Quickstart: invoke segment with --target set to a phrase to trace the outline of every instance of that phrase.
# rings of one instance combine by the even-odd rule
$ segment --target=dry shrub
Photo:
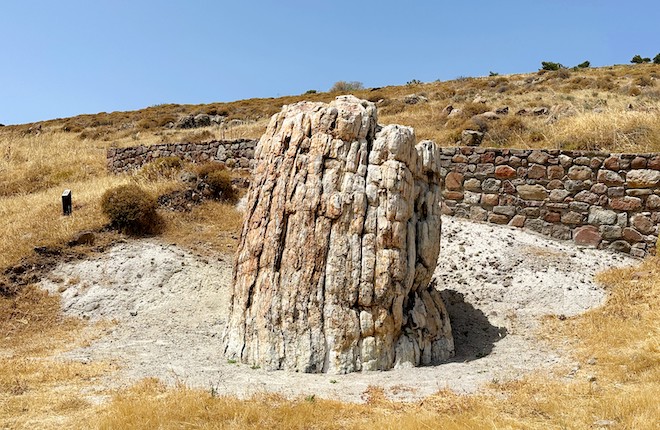
[[[527,128],[525,122],[518,116],[509,115],[499,120],[491,122],[486,137],[496,146],[515,146],[524,140],[523,135]]]
[[[402,100],[398,99],[384,99],[383,102],[378,105],[380,115],[393,115],[401,113],[405,110],[407,106]]]
[[[653,86],[655,83],[651,77],[645,75],[641,75],[643,76],[639,76],[635,81],[635,84],[640,87]]]
[[[363,90],[365,86],[361,82],[357,81],[339,81],[334,83],[332,87],[328,91],[332,93],[340,92],[344,92],[349,93],[354,91]]]
[[[616,84],[610,76],[605,76],[607,77],[602,77],[597,79],[595,83],[596,88],[603,90],[610,91],[616,88],[617,86]]]
[[[205,179],[210,173],[218,171],[223,171],[227,169],[224,164],[220,162],[214,161],[210,161],[195,166],[195,172],[200,178]]]
[[[172,179],[180,172],[184,165],[183,160],[175,156],[164,157],[159,158],[144,165],[140,170],[140,175],[149,180],[155,180],[164,178],[167,179]]]
[[[200,143],[214,139],[214,135],[211,131],[207,130],[204,130],[195,132],[191,133],[188,133],[185,135],[183,141],[191,143]]]
[[[222,200],[235,201],[237,197],[237,194],[232,184],[232,178],[229,172],[225,170],[217,170],[209,173],[206,177],[205,181],[210,187],[213,192],[215,197]]]
[[[490,111],[491,107],[484,103],[468,103],[461,107],[462,112],[461,116],[468,118]]]
[[[210,188],[215,198],[232,202],[236,200],[237,196],[237,192],[232,185],[232,177],[230,173],[226,168],[223,163],[217,162],[207,162],[200,165],[196,168],[196,172],[199,178],[210,187]]]
[[[101,198],[101,207],[104,214],[110,219],[112,227],[116,228],[125,233],[135,235],[154,233],[158,232],[160,225],[160,221],[156,211],[157,205],[156,199],[137,185],[133,184],[128,184],[112,188],[106,191]]]

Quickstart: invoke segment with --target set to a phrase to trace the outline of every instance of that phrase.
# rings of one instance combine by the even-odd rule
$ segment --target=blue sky
[[[0,7],[0,124],[16,124],[103,111],[132,110],[162,103],[202,103],[297,94],[313,89],[325,92],[337,80],[360,81],[367,87],[402,84],[415,78],[422,81],[447,80],[462,76],[483,76],[492,71],[502,74],[529,72],[538,69],[541,61],[554,61],[569,66],[588,60],[595,66],[628,63],[634,54],[652,57],[660,52],[660,4],[659,0],[449,1],[293,1],[237,1],[67,0],[51,1],[5,0]]]

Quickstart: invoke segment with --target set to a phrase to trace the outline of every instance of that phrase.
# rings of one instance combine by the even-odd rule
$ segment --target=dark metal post
[[[64,216],[71,215],[72,211],[72,194],[71,190],[66,189],[62,194],[62,202],[63,212]]]

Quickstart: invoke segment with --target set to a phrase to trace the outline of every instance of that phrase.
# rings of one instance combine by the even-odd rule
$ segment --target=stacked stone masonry
[[[458,147],[442,148],[441,171],[444,201],[443,214],[529,229],[558,239],[573,240],[578,244],[607,248],[641,257],[654,253],[660,221],[660,154],[614,154],[595,152],[548,150],[526,150]]]
[[[120,173],[138,169],[148,162],[164,157],[175,156],[185,160],[196,162],[213,161],[224,162],[228,168],[244,168],[248,169],[253,167],[254,153],[258,140],[235,140],[233,141],[215,141],[200,143],[182,143],[160,144],[148,146],[143,145],[125,148],[110,148],[107,152],[107,165],[109,170],[114,173]]]
[[[573,240],[578,244],[612,249],[639,257],[654,253],[660,222],[660,153],[642,154],[617,154],[577,151],[500,149],[474,147],[442,147],[440,179],[443,190],[443,214],[529,229],[561,240]],[[111,171],[117,173],[133,170],[154,159],[167,156],[175,156],[196,162],[214,160],[226,163],[228,167],[252,168],[257,140],[217,141],[199,144],[183,143],[108,149],[108,166]]]

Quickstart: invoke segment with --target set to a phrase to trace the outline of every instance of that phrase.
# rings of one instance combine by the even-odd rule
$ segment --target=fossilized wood
[[[438,363],[453,355],[453,343],[448,316],[439,294],[429,283],[438,257],[440,241],[440,190],[438,182],[438,150],[433,142],[425,141],[416,145],[412,128],[395,125],[378,127],[375,105],[351,96],[341,96],[330,104],[305,102],[284,106],[279,114],[274,115],[256,150],[256,160],[234,272],[234,287],[228,328],[223,339],[225,355],[267,369],[339,373]]]

